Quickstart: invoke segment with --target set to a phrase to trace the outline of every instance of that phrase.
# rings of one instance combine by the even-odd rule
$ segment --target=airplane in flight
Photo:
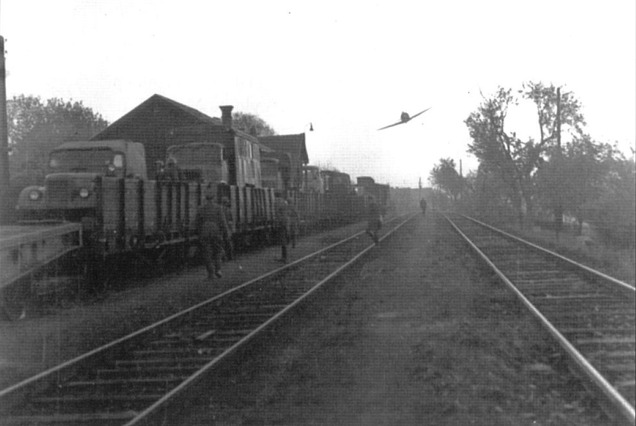
[[[383,127],[377,130],[381,130],[385,129],[402,124],[404,124],[408,122],[418,116],[422,114],[430,109],[430,107],[416,114],[411,117],[407,112],[402,112],[401,116],[400,121],[390,125]]]

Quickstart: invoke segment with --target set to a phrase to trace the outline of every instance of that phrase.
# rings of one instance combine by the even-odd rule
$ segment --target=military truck
[[[151,258],[157,258],[157,252],[175,245],[186,248],[197,240],[195,225],[196,212],[203,199],[206,189],[216,190],[219,203],[227,199],[232,229],[237,238],[271,232],[273,224],[273,189],[228,185],[227,180],[237,182],[238,178],[228,179],[228,167],[222,145],[214,143],[194,143],[168,147],[167,156],[177,164],[180,172],[175,176],[158,175],[154,180],[148,180],[144,147],[141,143],[124,140],[95,140],[64,143],[50,153],[49,169],[44,186],[29,186],[20,193],[17,209],[22,222],[54,220],[82,223],[85,245],[102,258],[132,252]]]

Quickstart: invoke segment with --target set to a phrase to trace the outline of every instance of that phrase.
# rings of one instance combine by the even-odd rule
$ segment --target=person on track
[[[423,197],[420,202],[420,206],[422,211],[422,213],[425,217],[426,212],[427,204],[426,200]]]
[[[371,195],[368,199],[367,221],[368,220],[366,233],[370,235],[370,236],[376,245],[379,242],[378,233],[382,226],[382,216],[380,208],[374,198]]]

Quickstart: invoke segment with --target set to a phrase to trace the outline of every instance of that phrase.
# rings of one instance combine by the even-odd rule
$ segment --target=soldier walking
[[[197,213],[196,222],[200,240],[200,244],[205,264],[208,274],[208,279],[219,278],[223,276],[221,272],[221,264],[224,242],[231,248],[230,232],[223,207],[214,201],[215,194],[212,188],[208,187],[205,194],[206,200],[200,207]]]
[[[368,205],[367,218],[368,220],[366,233],[367,232],[376,245],[379,242],[378,233],[382,226],[382,213],[380,208],[373,197],[371,195],[368,200],[369,204]]]
[[[287,264],[288,256],[287,246],[290,240],[290,220],[289,207],[287,202],[280,191],[276,191],[275,196],[275,215],[276,237],[281,247],[281,256],[280,261]]]
[[[290,218],[290,236],[291,244],[292,248],[295,248],[300,230],[300,219],[299,214],[293,202],[288,202],[288,210]]]

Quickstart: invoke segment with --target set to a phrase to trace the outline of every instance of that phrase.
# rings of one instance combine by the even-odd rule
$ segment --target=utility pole
[[[4,223],[7,219],[9,208],[7,204],[8,200],[10,180],[9,167],[9,158],[7,113],[6,98],[6,83],[4,38],[0,35],[0,223]]]
[[[557,151],[557,167],[560,168],[562,164],[561,129],[561,103],[560,86],[556,92],[557,99],[556,100],[556,129]],[[559,235],[562,230],[563,224],[563,208],[561,199],[560,178],[556,183],[557,199],[554,213],[555,215],[555,229],[557,242],[559,239]]]

